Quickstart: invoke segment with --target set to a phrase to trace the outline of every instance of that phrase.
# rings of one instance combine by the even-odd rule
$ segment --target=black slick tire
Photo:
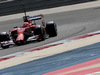
[[[45,32],[42,26],[36,26],[34,29],[34,35],[40,35],[40,37],[36,40],[40,41],[44,41],[45,39]]]
[[[58,36],[57,35],[57,26],[55,22],[53,21],[49,21],[51,22],[46,23],[46,29],[47,35],[48,33],[50,37]]]

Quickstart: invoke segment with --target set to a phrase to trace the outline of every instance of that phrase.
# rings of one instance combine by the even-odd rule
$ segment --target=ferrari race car
[[[24,16],[23,18],[24,22],[22,26],[21,27],[17,27],[17,26],[13,29],[9,31],[9,34],[6,33],[8,32],[4,32],[0,33],[0,44],[3,49],[8,48],[9,48],[9,46],[14,44],[17,45],[22,45],[29,41],[37,40],[38,41],[42,41],[46,39],[47,38],[57,36],[57,27],[55,22],[53,21],[52,21],[45,23],[43,17],[45,17],[41,14],[42,15],[28,16]]]

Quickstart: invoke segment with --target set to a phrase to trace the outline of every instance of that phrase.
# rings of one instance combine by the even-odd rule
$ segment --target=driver
[[[32,24],[32,22],[28,20],[27,16],[24,21],[24,23],[22,27],[25,27],[33,25]]]

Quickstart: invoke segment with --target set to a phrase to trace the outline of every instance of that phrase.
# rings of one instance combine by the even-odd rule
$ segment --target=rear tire
[[[48,33],[50,37],[58,36],[57,35],[57,27],[55,22],[53,21],[49,21],[51,22],[46,23],[46,29],[47,35]]]

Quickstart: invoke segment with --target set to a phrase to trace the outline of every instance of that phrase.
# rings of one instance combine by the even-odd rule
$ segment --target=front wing
[[[3,46],[7,46],[14,45],[15,44],[12,39],[8,41],[6,41],[0,42],[0,45]],[[32,41],[37,40],[38,36],[32,36],[28,38],[27,41],[28,43],[28,41]]]

